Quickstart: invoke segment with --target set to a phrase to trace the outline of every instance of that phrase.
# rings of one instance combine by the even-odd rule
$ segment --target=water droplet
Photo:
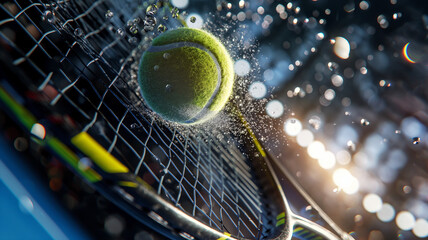
[[[406,185],[403,187],[403,191],[405,194],[409,194],[412,190],[412,188],[410,186]]]
[[[156,18],[152,16],[148,15],[147,15],[144,20],[144,29],[147,33],[148,32],[153,30],[157,22]]]
[[[170,93],[168,92],[172,92],[172,85],[168,84],[165,86],[165,92]]]
[[[420,142],[420,137],[415,137],[412,139],[412,143],[415,145],[419,144]]]
[[[134,34],[134,35],[138,33],[138,29],[136,25],[131,25],[129,28],[130,33]]]
[[[190,17],[190,21],[191,23],[195,23],[196,22],[196,18],[197,17],[194,16]]]
[[[168,170],[166,169],[162,169],[161,171],[160,169],[159,175],[162,176],[166,175],[168,172]]]
[[[345,111],[345,115],[348,116],[352,115],[351,114],[351,112],[347,111]]]
[[[159,33],[160,32],[164,32],[168,29],[167,28],[165,25],[161,24],[160,24],[157,29]]]
[[[401,134],[401,130],[395,130],[395,134]]]
[[[134,129],[138,127],[138,124],[136,123],[132,123],[130,126],[131,129]]]
[[[348,150],[351,150],[349,151],[354,152],[356,150],[356,146],[354,142],[351,140],[350,139],[347,143]]]
[[[125,35],[125,31],[121,28],[119,28],[119,30],[118,28],[116,32],[119,37],[123,37]]]
[[[111,19],[114,15],[114,14],[111,10],[107,10],[107,12],[105,14],[105,18],[107,19]]]
[[[81,37],[83,34],[83,30],[80,28],[76,28],[74,31],[74,35],[78,37]]]
[[[377,18],[377,22],[379,23],[380,27],[384,29],[388,28],[389,24],[388,20],[386,18],[383,14],[379,15]]]
[[[363,118],[360,120],[361,125],[363,126],[367,126],[371,123],[369,121]]]
[[[391,87],[391,82],[390,82],[386,80],[380,80],[379,82],[379,86],[382,87]]]
[[[164,53],[163,56],[164,59],[169,59],[171,55],[169,54],[171,53]]]
[[[149,5],[146,9],[146,15],[150,15],[153,16],[157,13],[158,9],[158,8],[156,4],[153,4]]]
[[[173,18],[177,18],[179,14],[179,12],[178,8],[174,7],[171,11],[172,16]]]
[[[136,44],[138,40],[136,37],[132,37],[127,41],[131,44]]]
[[[316,129],[314,130],[319,130],[321,126],[321,120],[318,116],[315,116],[311,117],[308,121],[308,122],[312,128]]]
[[[337,63],[333,62],[328,62],[328,63],[327,65],[330,71],[336,71],[339,67],[339,65]]]
[[[397,20],[397,19],[402,17],[402,13],[400,12],[396,13],[393,14],[393,19],[396,20]]]
[[[50,5],[51,8],[57,10],[58,10],[59,6],[54,2],[53,1]]]
[[[324,39],[325,36],[324,33],[320,32],[316,34],[316,40],[320,40]]]
[[[159,65],[155,65],[154,68],[155,71],[158,71],[159,69]]]
[[[53,12],[49,10],[46,10],[43,15],[42,20],[47,21],[50,23],[54,23],[56,19],[56,18]]]

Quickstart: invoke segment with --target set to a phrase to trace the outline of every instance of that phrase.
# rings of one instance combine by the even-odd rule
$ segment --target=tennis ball
[[[151,109],[163,118],[167,120],[184,124],[195,124],[204,122],[213,117],[224,107],[231,94],[234,80],[233,63],[229,54],[221,42],[211,34],[203,30],[187,28],[179,28],[164,33],[155,38],[150,46],[141,57],[139,68],[138,79],[143,99]]]

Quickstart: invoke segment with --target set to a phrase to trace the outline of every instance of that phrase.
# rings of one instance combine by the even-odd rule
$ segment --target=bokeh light
[[[315,159],[317,159],[324,154],[325,150],[325,147],[323,143],[319,141],[314,141],[308,146],[307,151],[309,156]]]
[[[324,96],[326,100],[331,101],[335,98],[335,91],[332,89],[328,89],[324,92]]]
[[[171,0],[171,4],[176,7],[180,9],[188,8],[187,7],[189,3],[189,0]]]
[[[296,139],[297,143],[302,147],[306,147],[310,145],[314,140],[314,136],[312,132],[306,129],[300,131],[297,136]]]
[[[335,39],[335,43],[333,49],[334,53],[340,58],[344,59],[348,59],[349,58],[350,50],[350,45],[348,41],[348,40],[343,37],[336,37]]]
[[[336,153],[336,159],[338,163],[342,165],[346,165],[350,163],[351,161],[351,156],[349,152],[345,150],[342,150]]]
[[[247,60],[243,59],[239,59],[241,60],[236,61],[234,65],[234,67],[235,73],[239,76],[245,76],[250,72],[251,68],[250,64]]]
[[[389,222],[393,220],[395,216],[395,210],[393,206],[391,204],[387,203],[383,203],[383,204],[380,210],[376,212],[376,214],[379,220],[383,222]]]
[[[32,134],[38,138],[43,140],[44,139],[46,135],[46,131],[44,126],[39,123],[35,123],[35,125],[34,123],[31,129],[31,134]]]
[[[203,27],[204,21],[202,17],[198,14],[194,13],[191,14],[190,13],[186,19],[186,23],[188,27],[192,28],[201,29]]]
[[[417,219],[415,222],[414,226],[412,230],[412,231],[416,237],[423,238],[428,237],[428,224],[427,220],[423,219]]]
[[[342,86],[343,82],[343,77],[337,74],[333,74],[331,78],[331,81],[334,86],[338,87]]]
[[[415,223],[415,217],[410,212],[406,211],[402,211],[398,213],[396,217],[396,223],[399,228],[403,230],[411,230],[413,227]]]
[[[287,119],[284,124],[284,129],[287,135],[292,136],[297,136],[300,132],[302,129],[302,125],[300,121],[298,119],[294,118],[289,118],[291,119]]]
[[[266,111],[269,116],[273,118],[277,118],[281,116],[283,116],[282,115],[284,111],[284,107],[282,103],[280,101],[276,100],[271,100],[273,101],[268,102],[266,106]]]
[[[264,97],[267,93],[267,89],[264,83],[260,82],[253,82],[249,87],[249,92],[250,96],[256,99],[260,99]]]
[[[426,128],[419,120],[414,117],[406,117],[408,118],[404,118],[401,123],[401,129],[402,133],[406,135],[409,138],[417,137],[422,135],[425,133],[426,129]]]
[[[367,194],[363,199],[363,206],[365,210],[371,213],[373,213],[377,212],[382,209],[382,204],[383,204],[382,200],[379,195],[371,193],[372,194]]]
[[[412,60],[410,56],[409,57],[408,48],[410,43],[407,43],[403,48],[402,53],[404,57],[408,62],[412,63],[416,63],[416,61]]]
[[[123,219],[118,215],[109,215],[105,220],[104,225],[105,231],[114,236],[119,236],[123,231],[125,227],[125,223]]]
[[[19,207],[22,212],[29,213],[33,212],[34,208],[34,206],[33,202],[28,196],[24,195],[19,198]]]
[[[330,169],[334,167],[336,163],[336,159],[334,154],[333,153],[329,151],[325,151],[318,159],[318,162],[321,168],[326,169]]]
[[[341,189],[346,193],[349,194],[355,194],[359,189],[359,182],[348,170],[343,168],[339,168],[334,171],[333,176],[333,182]]]

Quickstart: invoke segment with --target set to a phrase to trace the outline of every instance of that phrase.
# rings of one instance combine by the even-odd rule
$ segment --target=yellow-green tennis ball
[[[155,38],[150,46],[141,57],[138,76],[142,96],[149,107],[164,119],[184,124],[192,124],[201,123],[215,116],[225,105],[231,94],[234,80],[233,63],[229,54],[221,42],[211,34],[202,30],[187,28],[180,28],[168,31]]]

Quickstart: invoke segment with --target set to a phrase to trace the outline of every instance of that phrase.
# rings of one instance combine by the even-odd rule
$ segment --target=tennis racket
[[[147,48],[154,31],[165,31],[167,27],[173,28],[180,25],[180,21],[172,21],[167,25],[161,25],[154,15],[158,12],[164,19],[177,17],[177,10],[162,2],[153,3],[149,1],[82,1],[28,1],[9,1],[0,5],[0,66],[0,108],[2,113],[26,131],[33,142],[47,149],[102,194],[129,214],[154,230],[172,239],[352,239],[326,216],[303,190],[281,164],[266,152],[238,107],[231,101],[226,113],[222,114],[231,130],[214,127],[184,127],[164,122],[147,109],[140,95],[136,78],[139,55]],[[304,208],[321,217],[313,222],[293,213]]]

